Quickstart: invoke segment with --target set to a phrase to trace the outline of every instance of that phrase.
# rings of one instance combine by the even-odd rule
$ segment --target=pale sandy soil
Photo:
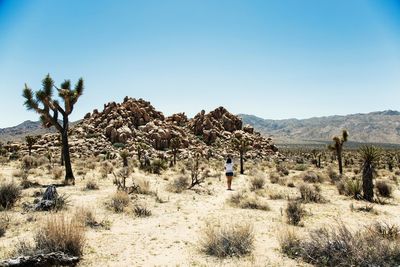
[[[236,192],[226,191],[223,173],[218,173],[207,179],[200,191],[188,190],[178,194],[165,190],[169,180],[177,174],[169,170],[160,176],[135,172],[134,176],[143,176],[151,182],[151,190],[157,193],[166,203],[158,203],[152,195],[138,195],[132,202],[145,203],[152,213],[151,217],[139,218],[135,217],[132,212],[116,213],[106,208],[105,203],[117,189],[112,183],[112,174],[105,179],[101,179],[97,168],[83,175],[77,177],[75,186],[62,187],[58,189],[59,193],[64,193],[70,196],[71,205],[65,213],[72,215],[77,207],[86,207],[94,211],[98,220],[107,220],[112,223],[110,230],[88,228],[86,232],[87,241],[84,250],[84,254],[79,266],[310,266],[302,262],[289,259],[279,251],[279,236],[290,227],[303,234],[312,229],[324,226],[337,226],[341,221],[355,230],[376,221],[383,221],[400,224],[398,209],[399,190],[395,191],[393,205],[374,205],[379,215],[350,211],[350,204],[357,206],[365,205],[365,202],[353,200],[348,197],[338,195],[336,187],[326,182],[322,186],[322,194],[330,201],[325,204],[305,204],[308,215],[304,220],[304,227],[296,227],[288,226],[284,212],[288,200],[270,200],[267,192],[281,192],[295,198],[299,194],[297,189],[267,182],[266,188],[258,191],[257,195],[269,204],[271,211],[266,211],[235,208],[226,203],[227,197]],[[220,223],[241,222],[250,222],[253,226],[255,237],[255,248],[252,254],[246,257],[220,259],[205,255],[199,247],[199,241],[206,222]],[[23,191],[23,197],[12,210],[7,212],[11,219],[11,224],[4,237],[0,237],[0,258],[7,258],[19,240],[31,240],[37,228],[50,213],[46,212],[23,212],[21,202],[33,202],[33,192],[39,189],[31,188]],[[29,176],[29,180],[47,184],[55,182],[44,168]],[[1,178],[20,180],[12,175],[18,167],[17,162],[0,167]],[[234,177],[233,186],[236,191],[249,188],[248,175]],[[88,179],[96,180],[101,190],[89,191],[82,191]],[[293,177],[302,172],[291,171],[289,177]],[[297,179],[293,179],[296,185],[300,183]]]

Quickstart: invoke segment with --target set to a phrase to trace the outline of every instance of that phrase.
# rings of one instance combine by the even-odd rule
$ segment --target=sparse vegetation
[[[381,181],[377,181],[375,186],[379,195],[380,196],[390,198],[388,197],[392,197],[392,190],[393,192],[392,186],[385,181],[379,180]]]
[[[321,190],[319,186],[315,185],[312,186],[307,184],[301,184],[299,188],[300,193],[302,202],[307,203],[311,202],[318,203],[325,203],[326,201],[321,194]]]
[[[21,193],[22,195],[21,189],[18,185],[13,182],[3,181],[0,185],[0,208],[3,209],[9,209],[13,207],[17,201],[21,198]]]
[[[75,220],[67,218],[63,215],[51,215],[46,221],[39,229],[35,236],[36,250],[39,251],[43,251],[47,253],[52,252],[56,252],[60,251],[65,253],[68,255],[81,256],[83,251],[83,247],[85,243],[85,235],[84,230],[82,225]]]
[[[254,247],[254,235],[252,226],[249,224],[238,224],[240,223],[233,224],[231,223],[223,224],[223,226],[213,225],[210,223],[203,231],[203,235],[201,241],[201,245],[202,249],[206,254],[222,258],[229,256],[234,256],[239,257],[251,253]]]
[[[300,258],[309,263],[318,266],[396,266],[400,264],[400,243],[398,227],[377,224],[354,233],[349,230],[345,225],[341,225],[337,228],[327,229],[329,228],[322,228],[312,231],[307,238],[301,238],[292,232],[282,237],[280,243],[282,252],[292,258]]]
[[[302,205],[302,203],[296,200],[291,200],[290,202],[289,200],[285,211],[287,216],[287,222],[292,225],[299,225],[303,217],[306,213]]]
[[[123,212],[130,202],[129,195],[124,191],[117,191],[112,197],[110,202],[109,205],[112,210],[118,213],[119,213]]]

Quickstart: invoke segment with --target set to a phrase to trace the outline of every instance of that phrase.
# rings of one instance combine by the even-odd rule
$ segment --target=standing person
[[[233,176],[233,163],[231,157],[228,156],[225,166],[225,170],[227,181],[227,190],[232,190],[231,187],[232,180]]]

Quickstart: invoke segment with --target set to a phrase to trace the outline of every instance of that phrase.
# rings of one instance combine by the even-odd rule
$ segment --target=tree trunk
[[[173,153],[173,164],[175,167],[176,163],[176,159],[177,153],[175,150]]]
[[[373,170],[370,165],[369,166],[365,166],[363,169],[363,176],[362,174],[363,180],[363,189],[364,199],[371,202],[373,201],[374,194],[373,189]]]
[[[339,172],[341,176],[343,172],[342,159],[342,152],[340,148],[337,152],[337,156],[339,168]]]
[[[60,165],[63,166],[64,166],[64,157],[63,146],[61,146],[60,161]]]
[[[244,172],[244,167],[243,164],[244,166],[243,157],[243,153],[240,153],[240,174],[242,174],[243,176]]]
[[[68,118],[64,117],[63,122],[64,128],[63,126],[62,139],[62,153],[64,158],[65,170],[65,181],[67,182],[72,181],[73,184],[75,179],[74,177],[71,164],[69,148],[68,139]]]

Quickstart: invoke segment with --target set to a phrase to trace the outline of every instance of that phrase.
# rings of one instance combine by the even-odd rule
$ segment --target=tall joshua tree
[[[250,140],[246,137],[243,135],[233,138],[232,142],[233,142],[234,149],[238,151],[240,156],[240,174],[244,174],[244,159],[245,153],[251,149],[251,140]]]
[[[374,194],[373,189],[373,180],[374,176],[376,173],[375,167],[378,162],[380,157],[380,153],[379,149],[373,146],[364,146],[359,149],[359,150],[362,160],[362,165],[361,170],[362,168],[363,191],[363,195],[365,200],[369,201],[373,201]]]
[[[344,142],[347,142],[348,138],[348,132],[345,130],[343,130],[342,135],[341,137],[337,136],[334,136],[333,139],[334,143],[328,146],[329,149],[333,151],[335,151],[337,157],[339,168],[339,172],[342,176],[343,171],[342,158],[342,151]]]
[[[74,177],[71,164],[68,140],[69,121],[68,117],[72,113],[74,106],[83,92],[84,88],[84,82],[82,78],[80,78],[73,89],[71,89],[71,84],[70,80],[66,80],[61,84],[60,89],[56,87],[52,78],[51,78],[49,74],[42,80],[42,89],[35,92],[35,94],[25,83],[25,87],[23,91],[23,96],[25,100],[24,104],[28,110],[35,110],[40,116],[40,118],[44,127],[49,127],[53,126],[57,129],[61,136],[62,146],[62,150],[65,166],[65,181],[74,183]],[[61,106],[58,100],[53,98],[53,87],[58,91],[58,95],[64,103],[64,107]],[[62,118],[62,122],[59,121],[59,114]]]

